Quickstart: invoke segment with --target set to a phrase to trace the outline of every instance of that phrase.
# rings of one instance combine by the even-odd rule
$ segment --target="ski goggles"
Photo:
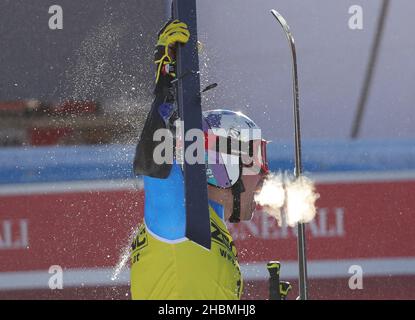
[[[265,175],[269,173],[266,150],[267,141],[263,139],[257,139],[246,141],[242,141],[229,137],[218,136],[213,134],[209,134],[205,133],[205,145],[207,165],[207,173],[208,183],[223,188],[229,188],[237,182],[241,175]]]
[[[255,140],[249,140],[248,155],[241,154],[242,164],[243,168],[250,168],[255,172],[260,171],[257,173],[265,175],[269,173],[269,168],[267,159],[266,146],[268,141],[261,139]]]

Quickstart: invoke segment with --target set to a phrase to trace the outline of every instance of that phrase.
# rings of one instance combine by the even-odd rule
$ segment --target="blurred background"
[[[264,137],[270,141],[268,156],[272,171],[293,171],[293,141],[291,54],[283,31],[269,12],[273,7],[286,18],[296,39],[299,74],[304,166],[306,173],[315,180],[320,197],[317,218],[307,226],[310,287],[310,297],[316,299],[384,299],[415,298],[415,229],[414,225],[415,149],[414,108],[415,44],[412,40],[414,2],[402,0],[338,0],[288,1],[288,0],[198,1],[198,37],[201,42],[200,65],[202,87],[218,82],[218,87],[203,95],[203,109],[226,108],[245,112],[262,128]],[[87,1],[3,0],[0,4],[0,255],[0,298],[125,299],[129,298],[128,262],[124,267],[131,235],[142,219],[143,195],[141,179],[132,174],[132,162],[138,137],[153,98],[154,74],[153,53],[158,31],[170,15],[170,0]],[[296,292],[297,260],[295,229],[278,225],[259,207],[252,222],[229,226],[237,243],[245,281],[244,299],[267,299],[267,260],[282,260],[282,277],[293,282]],[[62,29],[50,30],[49,21],[54,14],[48,11],[53,4],[62,7]],[[52,266],[60,266],[63,271],[63,289],[50,289],[49,280],[54,275]],[[357,289],[355,275],[363,274],[363,285]]]

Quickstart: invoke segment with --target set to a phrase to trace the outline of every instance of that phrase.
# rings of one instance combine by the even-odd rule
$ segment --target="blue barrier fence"
[[[41,182],[119,179],[133,178],[132,163],[135,151],[135,145],[105,145],[103,146],[72,146],[4,148],[0,150],[0,184],[7,184]],[[378,141],[316,141],[303,141],[303,166],[305,172],[318,173],[347,172],[367,172],[415,170],[415,141],[410,140]],[[268,145],[268,157],[271,170],[292,170],[294,165],[293,156],[293,147],[292,143],[274,142]]]

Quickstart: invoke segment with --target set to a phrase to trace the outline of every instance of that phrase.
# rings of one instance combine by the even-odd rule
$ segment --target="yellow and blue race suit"
[[[221,205],[209,199],[209,207],[211,227],[211,249],[208,250],[185,238],[185,216],[182,174],[180,166],[174,163],[168,179],[161,179],[144,177],[145,195],[145,209],[144,222],[141,226],[132,244],[131,263],[131,294],[133,299],[182,299],[191,300],[214,299],[240,299],[243,284],[235,246],[224,221],[224,211]]]

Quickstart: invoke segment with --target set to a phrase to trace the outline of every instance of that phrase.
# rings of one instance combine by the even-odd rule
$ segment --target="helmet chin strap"
[[[240,174],[238,179],[236,183],[231,188],[233,196],[233,210],[231,215],[229,219],[229,222],[234,223],[239,223],[240,221],[240,217],[241,203],[240,199],[241,197],[241,193],[245,191],[245,188],[242,179],[242,162],[240,158],[239,160]]]
[[[240,199],[241,193],[245,191],[245,188],[242,179],[238,179],[238,181],[232,186],[233,202],[233,210],[231,215],[228,221],[232,223],[236,223],[240,222],[240,212],[241,206]]]

